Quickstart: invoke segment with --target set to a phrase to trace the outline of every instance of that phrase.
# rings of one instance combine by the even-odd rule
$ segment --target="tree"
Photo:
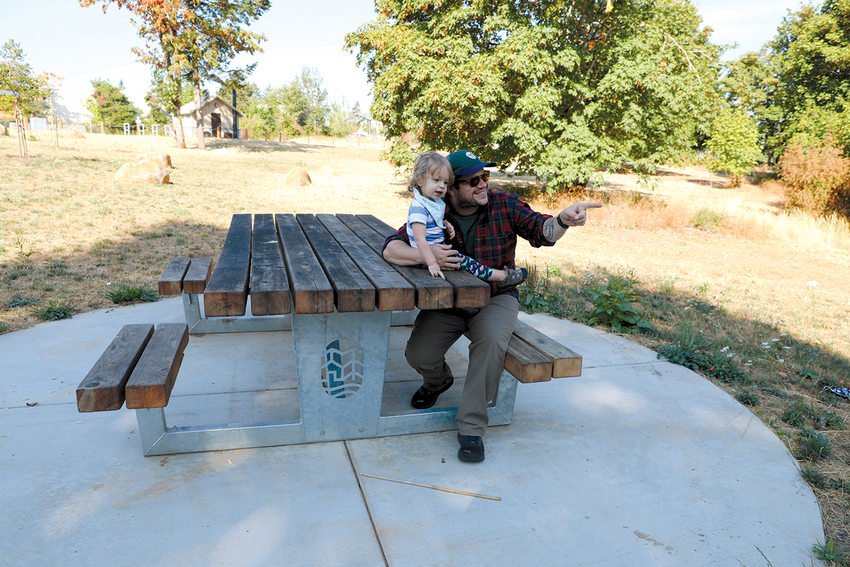
[[[546,179],[548,191],[586,181],[600,167],[621,165],[626,159],[647,170],[653,163],[676,157],[693,145],[696,132],[713,99],[720,47],[711,44],[693,5],[673,0],[639,2],[496,0],[487,3],[456,0],[433,3],[421,0],[378,1],[379,18],[345,37],[347,46],[365,67],[376,97],[370,113],[381,122],[394,143],[389,155],[396,164],[412,154],[402,135],[414,133],[424,149],[470,149],[506,166],[511,165]]]
[[[242,28],[257,19],[270,7],[270,0],[232,0],[225,2],[214,0],[185,0],[194,12],[194,17],[187,19],[184,33],[181,38],[181,52],[188,62],[188,66],[191,71],[190,78],[194,88],[195,112],[199,148],[204,149],[205,145],[203,134],[203,119],[201,103],[201,83],[210,80],[221,83],[234,82],[233,74],[238,77],[250,73],[250,69],[229,69],[230,61],[238,54],[243,52],[252,54],[260,50],[259,43],[265,39],[263,35],[247,31]]]
[[[357,130],[357,122],[352,118],[353,110],[347,110],[343,103],[332,103],[328,117],[328,134],[335,137],[340,137],[349,136]]]
[[[771,162],[775,162],[795,137],[824,140],[828,135],[843,146],[845,154],[850,155],[850,134],[847,130],[850,110],[850,0],[825,0],[820,6],[806,5],[796,12],[789,14],[777,30],[777,34],[758,55],[749,54],[739,61],[730,73],[737,85],[735,92],[746,93],[758,121],[766,153]]]
[[[111,126],[119,126],[126,123],[135,124],[137,118],[140,114],[139,110],[134,106],[123,91],[124,86],[122,81],[117,87],[112,85],[109,81],[96,79],[91,81],[94,89],[86,103],[87,110],[91,113],[93,122],[105,124]]]
[[[161,85],[160,90],[175,118],[175,133],[179,147],[185,147],[179,112],[184,79],[189,79],[192,85],[195,103],[195,116],[199,148],[205,149],[201,103],[201,86],[204,81],[226,82],[235,73],[248,73],[248,69],[229,69],[230,61],[240,52],[253,53],[259,50],[259,43],[264,39],[263,35],[247,31],[244,27],[260,17],[270,7],[270,0],[232,0],[225,2],[218,0],[79,0],[81,5],[88,6],[101,2],[104,12],[110,3],[128,9],[136,18],[134,22],[141,38],[145,41],[145,47],[134,50],[142,61],[151,65],[154,82]]]
[[[319,134],[324,133],[330,108],[327,102],[327,91],[322,88],[322,79],[317,69],[303,68],[300,75],[295,78],[287,87],[289,95],[287,99],[286,108],[289,114],[307,134]]]
[[[47,75],[34,76],[31,67],[25,60],[24,53],[19,43],[11,39],[0,46],[0,111],[15,115],[20,157],[27,157],[28,153],[25,130],[24,118],[32,115],[45,109],[45,101],[50,96],[51,88],[49,84],[51,78]]]
[[[740,185],[742,177],[748,175],[761,156],[759,145],[759,132],[754,119],[741,109],[735,109],[723,104],[714,114],[707,143],[708,155],[708,165],[715,170],[724,171],[730,174],[730,184],[736,187]]]
[[[243,114],[245,115],[244,126],[248,131],[251,138],[258,137],[268,140],[280,131],[279,122],[279,114],[277,110],[277,105],[273,103],[267,89],[265,95],[252,98],[244,106]]]

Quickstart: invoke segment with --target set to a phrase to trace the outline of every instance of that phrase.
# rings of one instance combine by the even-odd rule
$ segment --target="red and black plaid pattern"
[[[544,223],[551,215],[536,212],[512,193],[488,191],[488,205],[482,209],[480,216],[474,228],[476,242],[474,258],[483,264],[493,268],[500,269],[504,267],[514,268],[517,237],[525,238],[533,247],[548,246],[554,245],[544,238],[542,228]],[[467,254],[459,227],[453,218],[454,212],[448,198],[446,218],[455,226],[456,238],[449,242],[459,252]],[[386,239],[384,247],[391,241],[397,239],[409,243],[406,232],[406,226],[402,226],[397,232]],[[491,283],[491,295],[506,293],[517,296],[516,286],[500,288]]]

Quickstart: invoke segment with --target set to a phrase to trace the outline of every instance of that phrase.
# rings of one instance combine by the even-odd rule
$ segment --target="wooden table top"
[[[414,309],[466,308],[485,306],[489,302],[490,285],[464,271],[446,271],[446,280],[433,277],[424,267],[400,267],[388,263],[380,256],[383,242],[395,229],[371,215],[333,214],[234,214],[219,258],[204,292],[204,312],[208,317],[245,315],[248,293],[251,295],[252,315],[313,314],[340,312],[399,311]]]

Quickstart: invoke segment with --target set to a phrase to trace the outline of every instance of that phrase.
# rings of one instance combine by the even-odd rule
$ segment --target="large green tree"
[[[320,134],[325,133],[330,109],[327,99],[327,92],[322,86],[322,79],[317,69],[303,68],[300,74],[287,84],[273,92],[278,107],[284,134]]]
[[[731,65],[722,85],[729,100],[738,102],[757,117],[766,153],[774,163],[795,137],[804,145],[830,137],[844,148],[845,154],[850,155],[850,0],[826,0],[818,5],[808,4],[787,16],[777,30],[777,35],[758,53],[747,54]]]
[[[24,124],[24,118],[46,109],[46,101],[51,92],[49,78],[46,74],[38,75],[34,74],[30,65],[26,62],[24,53],[19,43],[11,39],[0,46],[0,111],[15,115],[20,157],[26,157],[28,153]]]
[[[124,87],[122,82],[116,87],[108,81],[96,78],[92,83],[93,91],[86,101],[86,108],[91,113],[93,122],[105,124],[114,127],[129,123],[135,125],[136,119],[140,113],[123,91]]]
[[[184,79],[191,81],[195,103],[194,114],[199,148],[205,148],[201,95],[203,82],[211,80],[221,82],[233,81],[233,76],[247,73],[250,69],[232,69],[229,64],[238,53],[256,53],[265,36],[246,30],[247,26],[260,17],[271,6],[269,0],[78,0],[83,7],[102,2],[104,11],[110,3],[128,9],[134,16],[134,22],[145,46],[135,50],[142,60],[152,66],[154,82],[176,118],[175,129],[178,146],[185,147],[179,115]]]
[[[346,43],[366,69],[375,97],[371,112],[394,141],[390,156],[397,163],[411,159],[413,152],[405,141],[412,132],[423,145],[416,150],[468,148],[504,165],[511,165],[548,180],[548,190],[586,182],[598,167],[619,166],[627,160],[650,170],[653,163],[673,157],[690,148],[713,99],[720,47],[711,44],[694,7],[685,0],[649,0],[641,2],[594,0],[444,0],[377,0],[378,19],[347,35]]]

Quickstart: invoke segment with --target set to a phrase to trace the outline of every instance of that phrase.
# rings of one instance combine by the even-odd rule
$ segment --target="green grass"
[[[78,310],[70,302],[64,301],[60,302],[56,301],[51,301],[50,303],[34,310],[33,315],[38,319],[44,321],[53,321],[71,318],[73,313]]]
[[[122,304],[136,302],[149,302],[158,301],[159,297],[158,293],[152,289],[142,286],[134,286],[127,284],[118,284],[107,291],[107,295],[112,302],[118,304]]]

